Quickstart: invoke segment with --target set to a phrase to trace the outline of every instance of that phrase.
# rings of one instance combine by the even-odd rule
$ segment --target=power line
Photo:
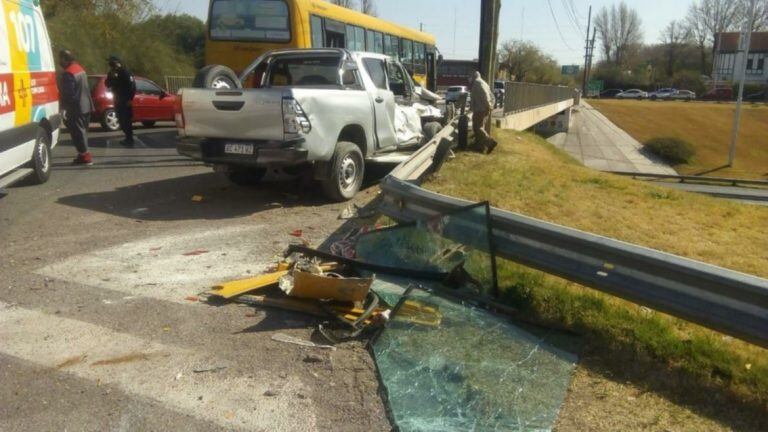
[[[567,16],[571,25],[581,37],[584,37],[584,31],[582,26],[578,19],[574,13],[569,6],[568,0],[561,0],[562,5],[565,10]]]
[[[560,26],[558,22],[551,3],[551,0],[547,0],[548,5],[553,19],[558,32],[562,41],[565,45],[567,47],[572,51],[575,51],[568,43],[561,30]]]

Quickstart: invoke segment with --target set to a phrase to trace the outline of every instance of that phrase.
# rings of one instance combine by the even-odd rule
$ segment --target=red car
[[[732,88],[715,88],[704,94],[701,98],[702,100],[717,101],[731,101],[734,97]]]
[[[133,121],[142,123],[145,127],[153,127],[157,121],[174,121],[174,107],[176,96],[167,92],[151,80],[136,76],[136,95],[133,102]],[[99,122],[104,130],[111,131],[116,131],[121,128],[114,107],[113,93],[105,86],[107,75],[90,75],[89,82],[95,107],[92,119]]]

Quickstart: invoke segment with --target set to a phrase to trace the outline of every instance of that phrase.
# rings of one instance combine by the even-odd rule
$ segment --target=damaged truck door
[[[341,49],[307,49],[303,50],[278,50],[267,53],[250,65],[240,77],[237,89],[182,89],[177,100],[176,119],[180,137],[178,148],[180,154],[205,162],[237,184],[256,184],[269,169],[309,169],[321,184],[326,196],[336,201],[349,200],[360,190],[365,172],[365,164],[384,154],[407,149],[414,150],[435,133],[435,120],[442,120],[442,112],[418,96],[413,84],[402,65],[384,55],[353,52]],[[227,69],[208,67],[200,73]],[[196,82],[214,82],[206,76]],[[251,84],[256,88],[243,88],[245,83]]]

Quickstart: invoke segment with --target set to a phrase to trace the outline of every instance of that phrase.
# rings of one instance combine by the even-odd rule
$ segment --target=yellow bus
[[[210,0],[206,47],[206,65],[218,64],[228,66],[239,74],[258,56],[269,50],[281,48],[312,48],[327,47],[346,48],[353,51],[365,51],[385,54],[400,60],[409,71],[417,83],[431,90],[436,90],[437,67],[439,54],[436,48],[434,36],[319,0]]]

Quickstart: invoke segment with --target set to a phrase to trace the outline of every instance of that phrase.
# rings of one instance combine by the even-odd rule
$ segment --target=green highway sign
[[[575,76],[579,74],[580,70],[580,66],[578,65],[565,65],[563,66],[562,67],[562,75],[567,76]]]

